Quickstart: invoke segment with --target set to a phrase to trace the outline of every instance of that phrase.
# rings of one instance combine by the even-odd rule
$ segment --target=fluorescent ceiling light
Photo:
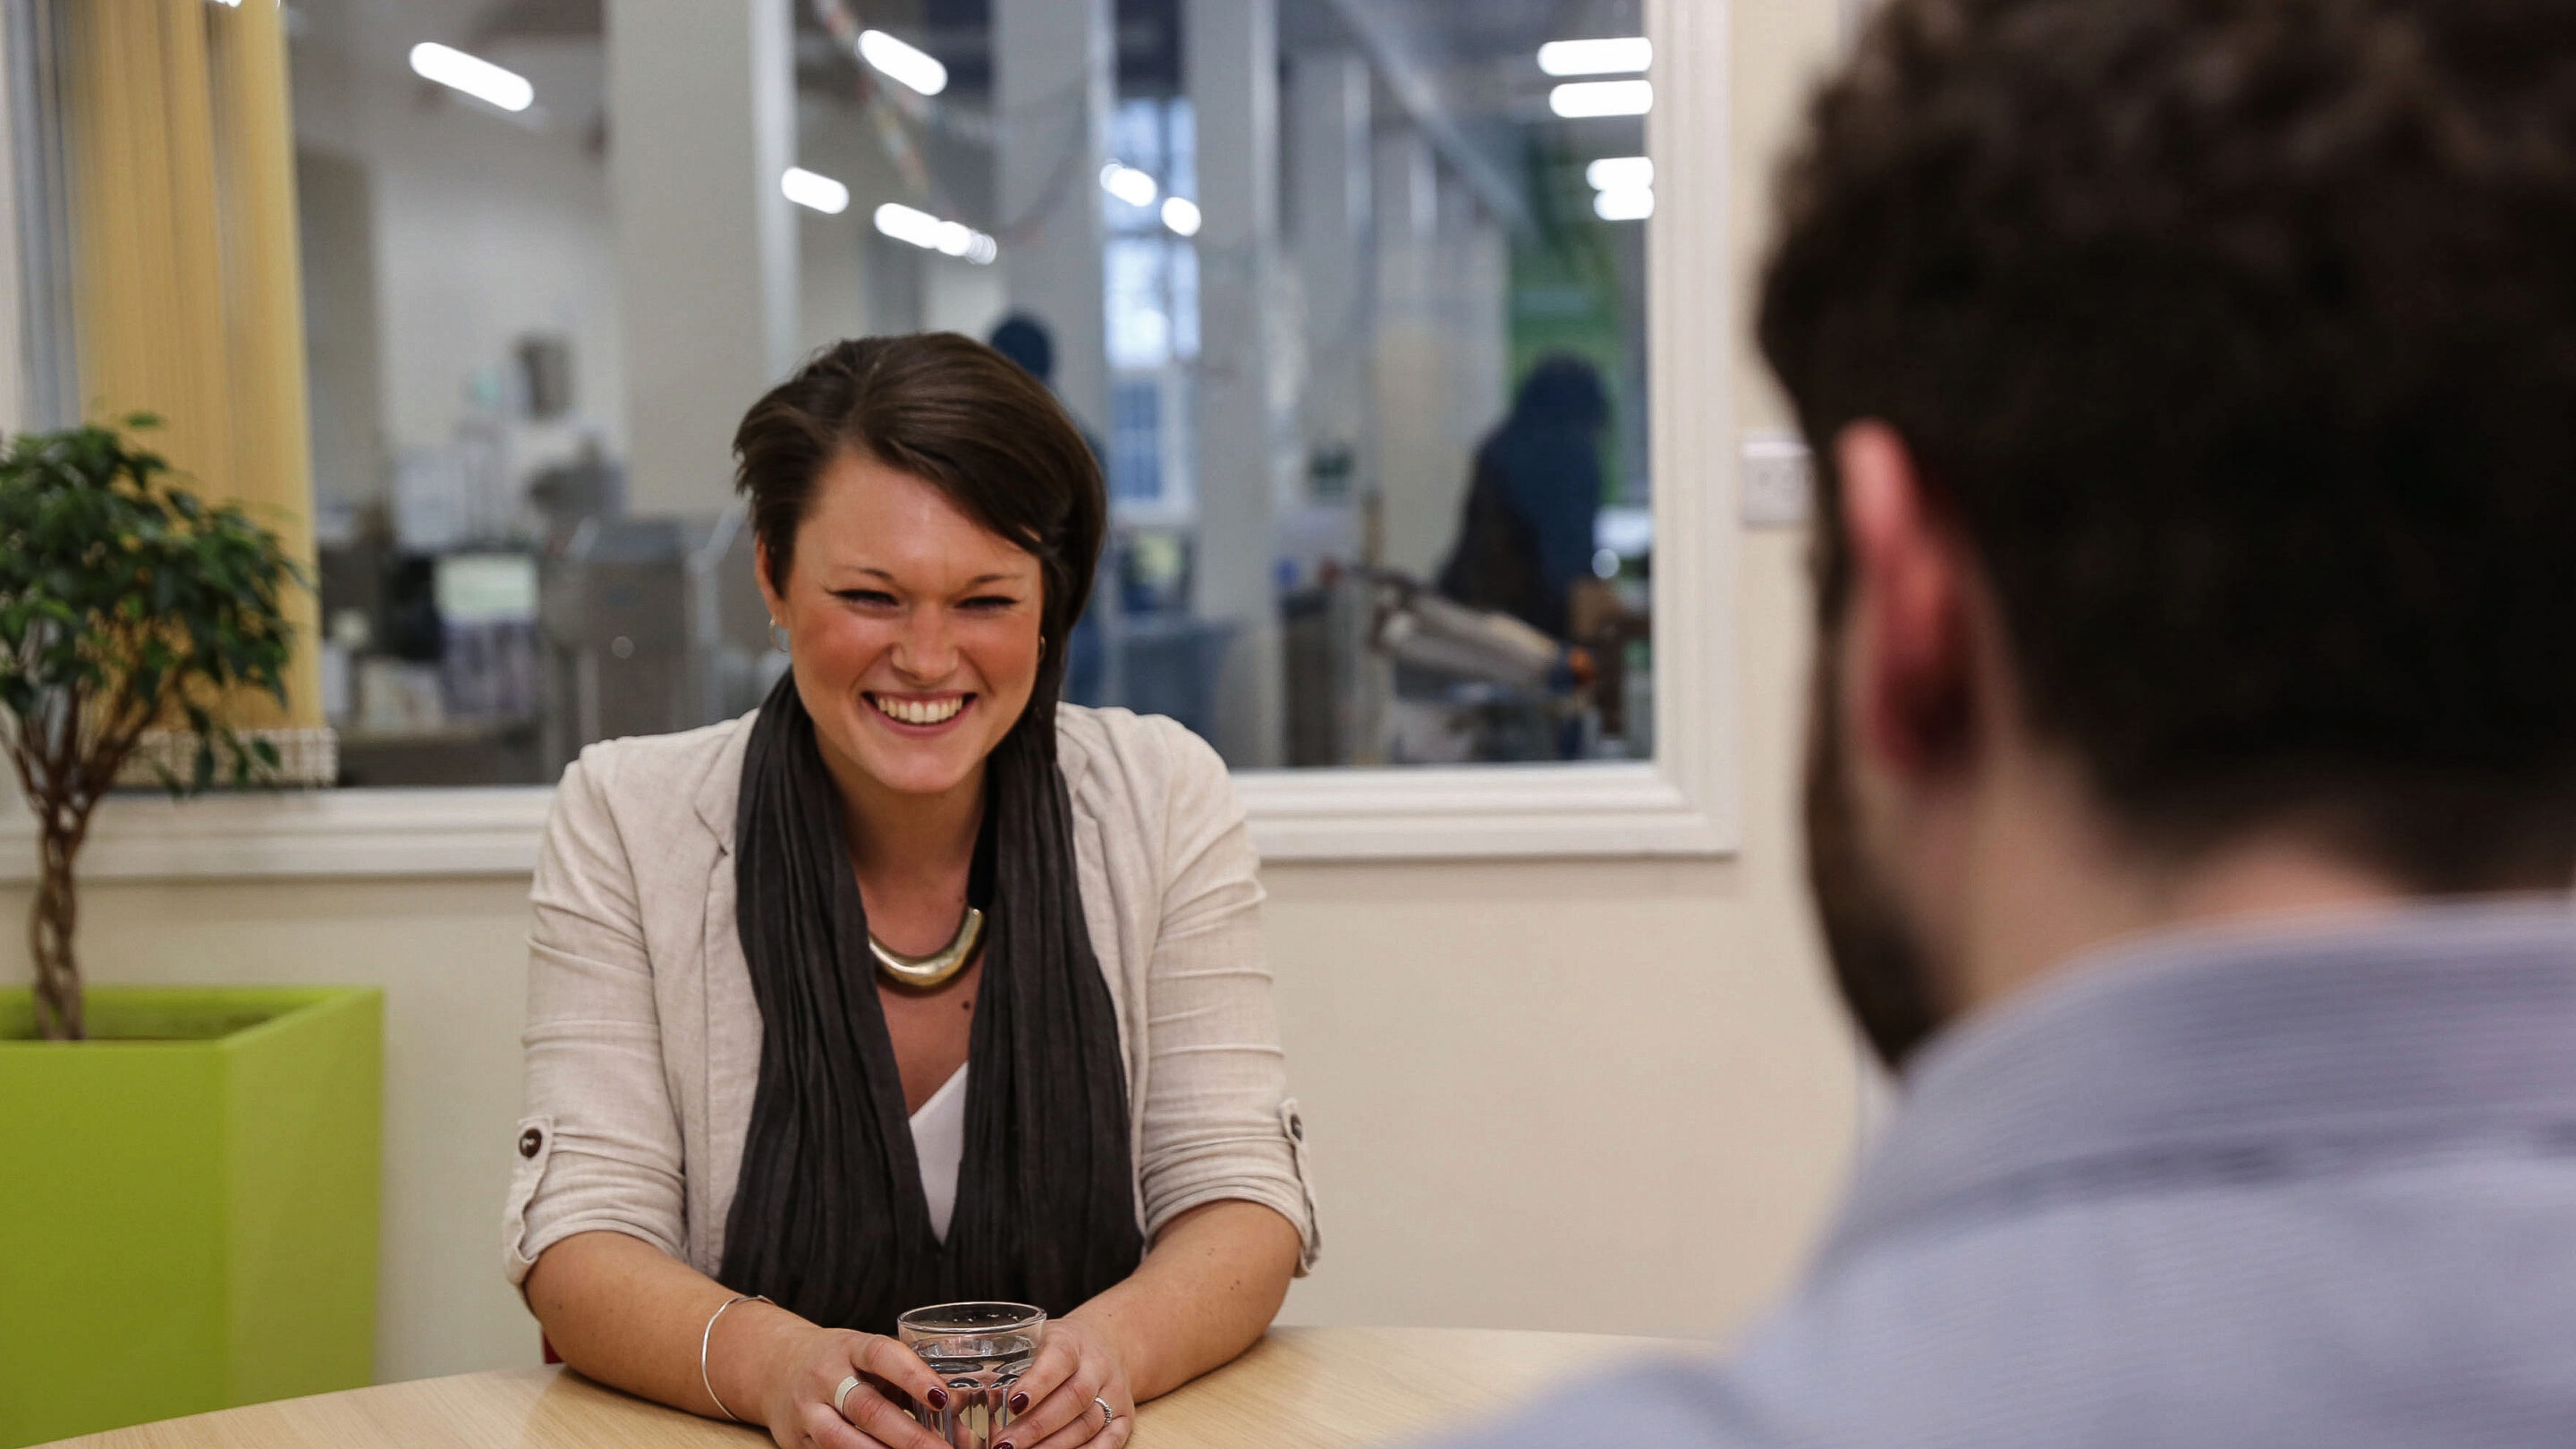
[[[1597,159],[1588,165],[1585,172],[1586,182],[1598,191],[1636,189],[1652,186],[1654,169],[1651,157],[1635,156]]]
[[[781,176],[780,189],[788,201],[827,214],[839,214],[847,208],[849,201],[849,189],[838,180],[798,167],[790,167]]]
[[[500,66],[442,44],[425,42],[415,45],[409,53],[409,65],[420,77],[454,88],[509,112],[525,111],[533,101],[533,87],[527,79]]]
[[[1596,215],[1605,221],[1630,221],[1647,219],[1652,215],[1655,203],[1652,188],[1637,187],[1622,189],[1607,189],[1597,192],[1593,202]]]
[[[1132,206],[1142,208],[1152,204],[1159,192],[1158,184],[1149,173],[1111,160],[1100,173],[1101,184],[1108,193]]]
[[[891,238],[924,248],[935,248],[939,219],[930,214],[902,204],[889,202],[879,206],[873,215],[874,225],[879,232]]]
[[[1542,71],[1551,76],[1574,76],[1641,72],[1649,69],[1653,54],[1652,41],[1644,37],[1622,37],[1548,42],[1539,49],[1537,60]]]
[[[902,84],[926,96],[942,93],[948,82],[947,69],[940,61],[918,48],[883,31],[871,29],[862,32],[858,41],[859,55],[871,66]]]
[[[898,203],[884,203],[877,208],[873,218],[876,229],[888,237],[980,265],[988,265],[998,257],[998,245],[992,237],[952,220],[945,220],[923,211]]]
[[[1651,110],[1653,95],[1651,83],[1643,80],[1562,83],[1552,89],[1549,106],[1557,116],[1572,118],[1642,115]]]
[[[1161,221],[1172,231],[1185,238],[1195,236],[1201,228],[1203,219],[1201,210],[1193,201],[1177,196],[1166,198],[1160,210]]]

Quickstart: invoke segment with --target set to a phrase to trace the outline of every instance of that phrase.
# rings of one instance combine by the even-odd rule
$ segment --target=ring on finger
[[[832,1401],[835,1412],[846,1419],[848,1417],[845,1407],[846,1397],[862,1383],[858,1376],[852,1374],[844,1377],[837,1386]]]
[[[1104,1414],[1102,1432],[1106,1432],[1117,1416],[1115,1412],[1102,1396],[1095,1396],[1094,1401]]]

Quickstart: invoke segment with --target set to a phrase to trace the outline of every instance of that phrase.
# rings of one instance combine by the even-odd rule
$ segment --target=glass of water
[[[988,1449],[993,1437],[1013,1420],[1008,1401],[1014,1386],[1032,1361],[1046,1313],[1030,1305],[1001,1302],[961,1302],[917,1308],[898,1317],[900,1340],[920,1355],[948,1389],[949,1401],[944,1411],[915,1402],[913,1416],[955,1449]]]

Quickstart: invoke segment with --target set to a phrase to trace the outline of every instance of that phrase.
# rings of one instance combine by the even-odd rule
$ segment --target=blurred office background
[[[322,601],[324,698],[348,784],[546,783],[589,740],[702,725],[752,707],[785,660],[769,650],[724,453],[732,425],[759,390],[809,350],[846,336],[934,329],[1011,334],[1095,440],[1108,476],[1116,526],[1069,681],[1075,699],[1177,716],[1242,767],[1636,758],[1651,754],[1650,526],[1645,363],[1646,82],[1639,0],[724,0],[294,0],[287,8]],[[1514,394],[1542,361],[1598,391],[1598,405],[1513,410]],[[1486,516],[1472,538],[1461,528],[1479,478]]]

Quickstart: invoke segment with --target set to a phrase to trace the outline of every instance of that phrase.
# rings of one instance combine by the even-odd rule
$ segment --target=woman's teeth
[[[878,709],[899,721],[919,726],[939,725],[954,717],[965,706],[966,696],[949,696],[931,700],[914,700],[872,695],[870,700]]]

